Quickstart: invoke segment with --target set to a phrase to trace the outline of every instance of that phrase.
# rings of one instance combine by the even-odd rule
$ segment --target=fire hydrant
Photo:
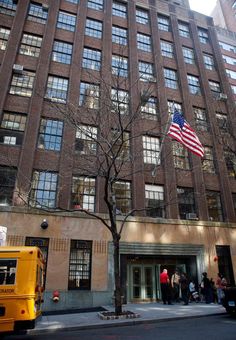
[[[57,290],[53,291],[53,293],[52,298],[53,302],[57,303],[59,300],[60,294],[58,290]]]

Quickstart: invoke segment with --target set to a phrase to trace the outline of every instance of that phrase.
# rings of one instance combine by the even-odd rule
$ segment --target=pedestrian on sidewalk
[[[186,273],[182,273],[180,277],[180,283],[181,293],[184,304],[184,305],[188,305],[189,301],[189,288],[188,290],[189,286],[188,281]]]
[[[224,297],[224,293],[223,289],[226,287],[227,283],[226,279],[224,277],[221,273],[218,273],[216,281],[217,296],[218,304],[222,304],[222,298]]]
[[[173,293],[173,299],[175,302],[179,302],[180,285],[180,276],[178,270],[176,269],[174,274],[172,275],[171,280],[171,285]]]
[[[162,273],[160,274],[160,278],[161,292],[163,303],[164,304],[168,303],[168,305],[171,305],[170,290],[170,281],[167,269],[163,269]]]
[[[208,304],[212,303],[213,300],[213,296],[212,291],[211,284],[206,272],[203,272],[202,275],[201,289],[205,299],[205,302]]]

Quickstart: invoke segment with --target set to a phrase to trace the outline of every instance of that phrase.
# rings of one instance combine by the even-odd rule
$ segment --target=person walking
[[[188,305],[189,301],[189,288],[188,290],[189,286],[188,281],[186,274],[187,273],[182,273],[180,277],[180,283],[181,293],[184,304],[184,305]]]
[[[167,269],[163,269],[162,273],[160,275],[160,279],[161,291],[163,303],[164,304],[169,303],[167,304],[171,305],[170,292],[169,286],[170,282],[168,273]]]
[[[180,276],[178,270],[176,269],[174,274],[172,275],[171,280],[171,285],[173,293],[173,299],[175,302],[179,302],[180,285]]]
[[[212,303],[213,299],[212,289],[211,288],[211,284],[206,272],[203,272],[202,275],[202,280],[201,284],[202,292],[205,298],[205,302],[208,304]]]
[[[222,298],[224,297],[224,293],[223,289],[226,287],[227,283],[226,279],[225,279],[221,273],[218,273],[217,275],[216,284],[217,296],[218,304],[221,304],[222,302]]]

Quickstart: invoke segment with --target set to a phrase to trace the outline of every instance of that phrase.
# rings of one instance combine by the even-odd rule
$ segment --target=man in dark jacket
[[[188,305],[189,301],[189,288],[188,290],[189,285],[188,280],[186,274],[187,273],[182,273],[180,279],[180,284],[182,297],[184,304],[184,305]]]

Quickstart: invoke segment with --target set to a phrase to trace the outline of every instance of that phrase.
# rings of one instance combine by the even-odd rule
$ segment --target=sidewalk
[[[123,310],[131,311],[140,315],[140,318],[130,319],[106,320],[102,320],[97,316],[98,312],[92,312],[69,314],[51,315],[43,316],[41,320],[37,325],[36,328],[27,332],[29,335],[44,333],[66,330],[73,330],[97,328],[118,326],[119,325],[131,325],[144,323],[148,323],[173,320],[185,318],[200,317],[226,313],[224,308],[220,305],[215,304],[195,303],[190,303],[187,307],[181,304],[169,305],[164,305],[160,303],[147,303],[143,304],[127,304],[123,306]],[[109,311],[114,311],[113,306],[109,305],[110,306],[102,306]]]

